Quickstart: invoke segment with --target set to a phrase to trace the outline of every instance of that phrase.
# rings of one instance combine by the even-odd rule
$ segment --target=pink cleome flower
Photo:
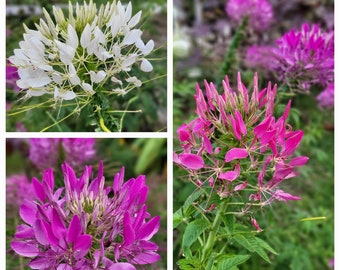
[[[325,86],[334,81],[334,31],[325,32],[316,24],[310,25],[306,23],[301,26],[301,30],[292,30],[289,32],[284,34],[281,38],[277,40],[277,48],[274,53],[279,63],[277,66],[276,70],[286,84],[294,86],[303,91],[308,91],[311,85],[316,84]]]
[[[124,183],[124,167],[114,178],[113,185],[106,187],[103,172],[103,163],[100,163],[97,177],[91,181],[92,167],[86,166],[81,177],[77,178],[73,169],[65,162],[62,167],[65,187],[54,190],[54,178],[52,169],[45,170],[42,181],[33,177],[32,186],[35,196],[35,200],[25,200],[20,209],[20,215],[25,223],[18,226],[15,239],[11,244],[12,249],[19,255],[32,258],[29,265],[32,269],[116,269],[136,269],[134,265],[141,265],[153,263],[161,258],[157,253],[158,246],[150,240],[160,227],[160,220],[158,216],[151,218],[145,203],[148,195],[148,188],[145,184],[145,176],[139,176],[135,179],[133,178]]]
[[[225,10],[229,17],[238,23],[241,23],[245,16],[248,18],[248,26],[256,30],[262,30],[268,28],[272,20],[273,16],[273,12],[272,7],[268,1],[264,0],[229,0],[226,4]]]
[[[202,183],[213,187],[220,197],[230,196],[234,192],[238,192],[244,190],[246,186],[251,187],[253,191],[249,196],[249,200],[259,201],[263,206],[275,200],[283,201],[300,199],[281,190],[280,185],[283,181],[296,175],[295,167],[303,166],[308,160],[306,156],[293,157],[295,151],[303,138],[303,130],[294,131],[287,121],[291,104],[290,100],[282,116],[276,119],[274,115],[274,105],[277,86],[272,87],[270,82],[266,88],[259,91],[257,74],[254,78],[254,88],[250,97],[247,89],[242,83],[240,73],[238,75],[236,92],[229,85],[228,77],[222,82],[224,90],[223,94],[219,94],[212,83],[204,82],[205,88],[205,95],[197,84],[196,89],[196,110],[197,118],[190,123],[181,125],[177,131],[179,138],[181,150],[174,154],[174,162],[189,172],[189,176],[195,183],[198,178]]]

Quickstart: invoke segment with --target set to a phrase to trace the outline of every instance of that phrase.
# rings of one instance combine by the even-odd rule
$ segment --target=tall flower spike
[[[125,8],[120,1],[101,5],[98,11],[95,3],[91,0],[87,5],[85,1],[83,5],[76,4],[75,13],[73,5],[69,4],[68,19],[61,10],[53,7],[54,22],[46,10],[44,10],[45,21],[41,20],[36,26],[37,30],[32,30],[25,26],[24,40],[20,42],[20,48],[14,50],[14,55],[9,57],[9,61],[18,68],[19,79],[16,84],[26,93],[26,97],[49,95],[56,103],[66,100],[81,100],[98,92],[104,91],[102,85],[108,84],[105,89],[117,94],[125,94],[137,86],[141,86],[141,82],[134,76],[129,75],[133,66],[138,65],[142,71],[149,72],[153,69],[151,64],[146,58],[154,48],[154,42],[150,39],[145,45],[141,38],[143,32],[139,29],[134,29],[141,19],[141,11],[132,17],[132,6],[130,1]],[[131,78],[135,78],[136,83],[131,84]],[[120,83],[114,85],[115,81]]]
[[[75,270],[92,269],[135,269],[135,265],[151,264],[161,258],[157,253],[158,246],[149,240],[158,232],[161,219],[157,216],[151,218],[145,203],[148,195],[148,188],[145,184],[145,176],[139,176],[135,179],[133,178],[124,183],[124,167],[114,176],[113,186],[105,187],[104,170],[102,161],[99,166],[98,176],[91,181],[90,176],[92,170],[90,166],[85,168],[82,176],[78,179],[72,168],[65,162],[62,167],[65,187],[54,191],[54,178],[52,170],[45,171],[42,181],[34,179],[32,183],[35,193],[34,201],[26,200],[21,206],[20,215],[25,223],[18,226],[15,239],[11,244],[12,249],[19,255],[31,258],[29,265],[32,269],[71,269]]]

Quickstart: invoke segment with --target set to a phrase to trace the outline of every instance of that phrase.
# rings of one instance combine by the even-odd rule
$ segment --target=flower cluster
[[[302,25],[302,26],[300,31],[292,30],[277,40],[277,48],[274,54],[279,62],[276,70],[281,77],[282,81],[289,85],[294,86],[303,91],[308,91],[311,85],[316,84],[325,86],[334,81],[334,31],[326,32],[322,31],[317,24],[309,25],[306,23]]]
[[[103,174],[103,164],[100,163],[97,177],[91,181],[92,166],[86,166],[80,178],[76,177],[74,170],[65,162],[62,167],[65,187],[54,190],[54,175],[51,169],[45,170],[42,181],[32,178],[32,186],[35,196],[35,201],[27,201],[20,207],[20,215],[25,223],[18,226],[14,241],[10,242],[12,249],[19,255],[32,258],[29,265],[32,269],[63,269],[72,270],[109,269],[113,270],[122,269],[133,270],[135,265],[141,265],[153,263],[159,259],[157,252],[158,246],[149,240],[159,230],[159,216],[151,218],[145,203],[148,195],[148,188],[145,184],[145,176],[139,176],[135,179],[133,178],[124,183],[124,167],[115,176],[112,186],[105,187],[105,180]]]
[[[27,199],[33,199],[34,195],[30,185],[30,182],[26,175],[19,174],[17,175],[13,175],[7,178],[6,181],[6,204],[7,206],[11,206],[20,207],[21,204]]]
[[[264,0],[229,0],[226,4],[225,10],[229,17],[238,23],[241,23],[246,16],[248,19],[248,23],[249,27],[255,30],[267,29],[272,21],[273,14],[272,7],[268,1]]]
[[[95,144],[95,140],[91,138],[33,138],[29,140],[30,145],[29,154],[29,158],[35,165],[39,170],[43,170],[49,168],[56,168],[58,163],[58,159],[64,159],[73,167],[78,168],[84,166],[85,162],[93,158],[96,152],[94,148]],[[59,153],[60,155],[56,154]]]
[[[303,131],[299,130],[294,131],[287,121],[291,104],[290,100],[282,116],[276,119],[274,115],[274,103],[277,87],[269,83],[267,88],[259,91],[257,74],[254,78],[254,89],[250,98],[248,91],[241,81],[240,73],[238,74],[237,87],[237,92],[233,91],[229,84],[227,76],[223,82],[224,94],[219,94],[212,83],[205,82],[206,96],[197,84],[196,89],[196,110],[197,118],[190,123],[181,125],[177,131],[182,150],[178,153],[174,153],[174,161],[188,171],[190,179],[199,186],[205,185],[214,189],[220,197],[229,197],[242,190],[247,190],[249,195],[248,199],[249,205],[256,200],[261,206],[269,205],[273,200],[285,201],[301,199],[282,190],[279,186],[283,181],[296,175],[295,167],[302,166],[309,160],[306,156],[292,157],[303,136]]]
[[[141,86],[141,81],[135,76],[128,74],[136,64],[140,65],[140,69],[145,72],[149,72],[153,69],[151,64],[145,57],[154,49],[154,43],[151,39],[145,44],[141,39],[142,31],[134,27],[139,23],[142,11],[132,16],[132,8],[131,1],[125,8],[120,1],[101,5],[98,13],[96,5],[90,0],[88,5],[85,1],[82,6],[76,5],[75,16],[71,2],[69,6],[68,17],[65,17],[61,9],[53,8],[55,23],[46,10],[44,10],[45,20],[41,20],[36,26],[38,30],[32,30],[25,26],[24,40],[20,42],[20,49],[14,49],[14,56],[9,57],[9,61],[17,67],[20,79],[16,83],[21,89],[26,90],[26,97],[48,95],[57,103],[64,100],[86,100],[97,92],[104,91],[109,94],[113,93],[123,95],[135,87]]]

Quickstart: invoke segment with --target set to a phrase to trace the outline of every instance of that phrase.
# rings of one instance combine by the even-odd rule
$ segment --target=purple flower
[[[31,188],[31,184],[28,178],[24,175],[19,174],[17,175],[13,175],[7,178],[6,181],[6,205],[11,205],[16,207],[20,207],[20,206],[26,199],[31,200],[34,196],[33,192]]]
[[[57,163],[59,150],[58,152],[60,138],[33,138],[29,141],[30,145],[29,154],[29,158],[35,165],[39,170],[43,170],[49,168],[55,168]]]
[[[275,57],[274,56],[274,52],[275,48],[271,46],[260,46],[254,45],[250,47],[249,47],[246,52],[246,62],[249,67],[255,69],[260,69],[268,72],[274,70],[272,69],[276,69],[279,63]]]
[[[248,26],[256,30],[260,30],[268,28],[272,20],[273,14],[272,7],[268,1],[264,0],[229,0],[226,5],[225,10],[229,17],[238,23],[241,23],[244,17],[248,17]]]
[[[328,85],[325,90],[324,90],[317,96],[317,100],[320,107],[325,108],[333,108],[334,106],[334,82]]]
[[[16,82],[19,78],[18,71],[17,67],[11,65],[7,63],[6,66],[6,86],[13,89],[17,91],[21,89],[17,86]]]
[[[325,86],[334,81],[334,31],[325,32],[320,29],[319,25],[309,25],[305,22],[302,26],[300,31],[292,30],[281,37],[277,42],[277,48],[274,53],[279,63],[276,69],[282,80],[287,84],[298,88],[303,91],[308,91],[311,85],[316,84]]]
[[[43,170],[49,168],[56,168],[58,164],[57,163],[60,157],[64,158],[71,166],[77,169],[90,161],[94,156],[96,152],[94,148],[95,144],[95,140],[91,138],[64,138],[60,139],[48,138],[34,138],[30,140],[29,159],[35,164],[38,169]]]
[[[145,184],[145,176],[139,176],[135,179],[133,178],[124,183],[124,167],[114,178],[113,185],[105,187],[103,164],[100,163],[97,177],[91,181],[92,167],[86,166],[81,177],[77,178],[73,169],[65,162],[62,167],[65,186],[54,191],[54,175],[51,169],[45,170],[41,183],[38,179],[33,178],[32,185],[35,195],[34,201],[25,200],[20,209],[20,215],[25,223],[18,226],[15,239],[11,244],[12,249],[19,255],[32,258],[29,264],[32,269],[124,269],[131,270],[135,269],[134,264],[150,264],[161,258],[157,253],[158,246],[149,240],[159,230],[160,221],[159,216],[151,218],[145,203],[148,195],[148,188]]]

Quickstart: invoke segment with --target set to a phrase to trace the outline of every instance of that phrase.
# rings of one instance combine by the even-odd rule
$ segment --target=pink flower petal
[[[11,244],[11,248],[18,254],[25,257],[34,257],[38,255],[39,253],[39,249],[37,246],[37,245],[30,243],[13,241]]]
[[[73,243],[79,236],[81,233],[81,229],[80,220],[78,216],[76,215],[74,215],[69,226],[67,234],[67,240],[69,243]]]
[[[246,149],[242,148],[232,148],[226,153],[225,158],[225,162],[229,162],[235,159],[242,159],[247,157],[248,155],[248,151]]]
[[[281,190],[277,190],[273,193],[273,197],[278,200],[280,201],[295,200],[301,200],[301,198],[296,196],[294,196]]]
[[[234,191],[238,191],[242,190],[247,186],[248,182],[246,180],[245,182],[236,186],[235,185]]]
[[[187,153],[183,153],[178,156],[179,160],[180,160],[181,164],[189,169],[197,170],[202,168],[204,166],[204,162],[202,158],[201,157],[194,154]]]
[[[282,149],[281,154],[287,156],[291,155],[295,151],[302,139],[304,134],[302,130],[297,130],[299,131],[295,131],[293,135],[287,139]]]
[[[302,166],[306,164],[309,159],[309,157],[303,156],[298,156],[300,157],[296,157],[292,159],[289,163],[289,165],[294,166],[294,167],[297,166]]]
[[[188,131],[188,125],[186,124],[181,125],[177,130],[177,133],[180,141],[182,142],[187,141],[190,137],[190,133]]]
[[[120,263],[115,263],[111,265],[108,269],[111,270],[136,270],[136,269],[132,264],[123,262],[118,262]]]
[[[235,167],[234,171],[229,171],[221,173],[220,173],[218,177],[221,179],[231,181],[235,180],[240,174],[240,165],[238,162]]]

